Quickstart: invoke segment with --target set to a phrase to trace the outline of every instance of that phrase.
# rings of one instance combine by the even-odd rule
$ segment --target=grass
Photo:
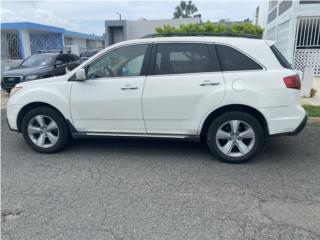
[[[308,114],[309,117],[320,117],[320,106],[307,105],[303,105],[304,108]]]

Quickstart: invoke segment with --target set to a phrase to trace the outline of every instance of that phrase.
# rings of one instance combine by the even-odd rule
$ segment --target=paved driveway
[[[200,144],[187,142],[132,140],[80,140],[73,142],[67,150],[59,154],[47,155],[38,154],[29,149],[19,134],[9,131],[4,120],[6,115],[2,111],[2,239],[128,239],[162,239],[166,240],[177,239],[286,239],[290,240],[320,239],[320,147],[319,143],[320,127],[308,126],[300,136],[268,139],[262,152],[250,164],[238,165],[225,164],[211,158],[207,150]]]

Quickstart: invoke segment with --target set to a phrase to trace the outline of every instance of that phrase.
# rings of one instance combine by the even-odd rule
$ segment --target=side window
[[[262,68],[260,65],[250,58],[239,51],[231,47],[223,45],[216,45],[216,48],[220,57],[222,67],[223,71],[231,71],[252,70],[261,70]]]
[[[165,43],[157,45],[157,51],[154,69],[154,74],[158,75],[163,74],[175,74],[190,73],[207,72],[220,71],[218,59],[214,56],[210,56],[209,49],[207,44],[189,43]]]
[[[79,60],[79,57],[75,55],[71,54],[68,54],[68,57],[69,61],[67,62],[74,62]]]
[[[60,64],[67,64],[69,59],[68,59],[67,55],[63,54],[59,54],[61,55],[58,55],[55,61],[55,62],[59,61],[63,62]]]
[[[145,55],[147,47],[146,43],[140,45],[136,45],[121,47],[105,54],[96,61],[90,64],[87,68],[87,76],[89,79],[93,79],[109,77],[135,76],[140,76]]]
[[[284,68],[292,69],[292,67],[285,57],[282,54],[276,47],[275,45],[272,45],[271,48],[272,51],[280,63]]]

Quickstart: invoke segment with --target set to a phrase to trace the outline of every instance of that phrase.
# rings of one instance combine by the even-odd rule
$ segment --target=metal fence
[[[31,54],[37,53],[40,50],[63,50],[63,45],[62,34],[58,33],[51,33],[43,32],[31,31],[29,32],[30,42]]]
[[[294,58],[293,65],[295,69],[303,71],[307,67],[313,67],[315,76],[320,76],[320,16],[316,16],[314,17],[302,17],[297,19],[297,25],[295,39],[295,43]]]
[[[1,60],[8,60],[13,59],[11,60],[21,59],[22,57],[21,50],[22,52],[19,35],[18,31],[8,31],[2,30],[1,33]]]

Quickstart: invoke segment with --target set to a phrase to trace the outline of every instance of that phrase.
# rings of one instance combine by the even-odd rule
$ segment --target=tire
[[[21,130],[25,140],[31,148],[40,153],[54,153],[59,151],[66,147],[69,139],[69,130],[65,120],[63,116],[57,111],[52,108],[48,107],[38,107],[31,110],[23,117]]]
[[[255,117],[247,113],[238,111],[233,111],[222,114],[214,120],[213,120],[208,129],[207,136],[207,144],[211,153],[223,162],[232,163],[244,163],[251,159],[258,151],[262,145],[264,140],[263,128],[262,127]]]

